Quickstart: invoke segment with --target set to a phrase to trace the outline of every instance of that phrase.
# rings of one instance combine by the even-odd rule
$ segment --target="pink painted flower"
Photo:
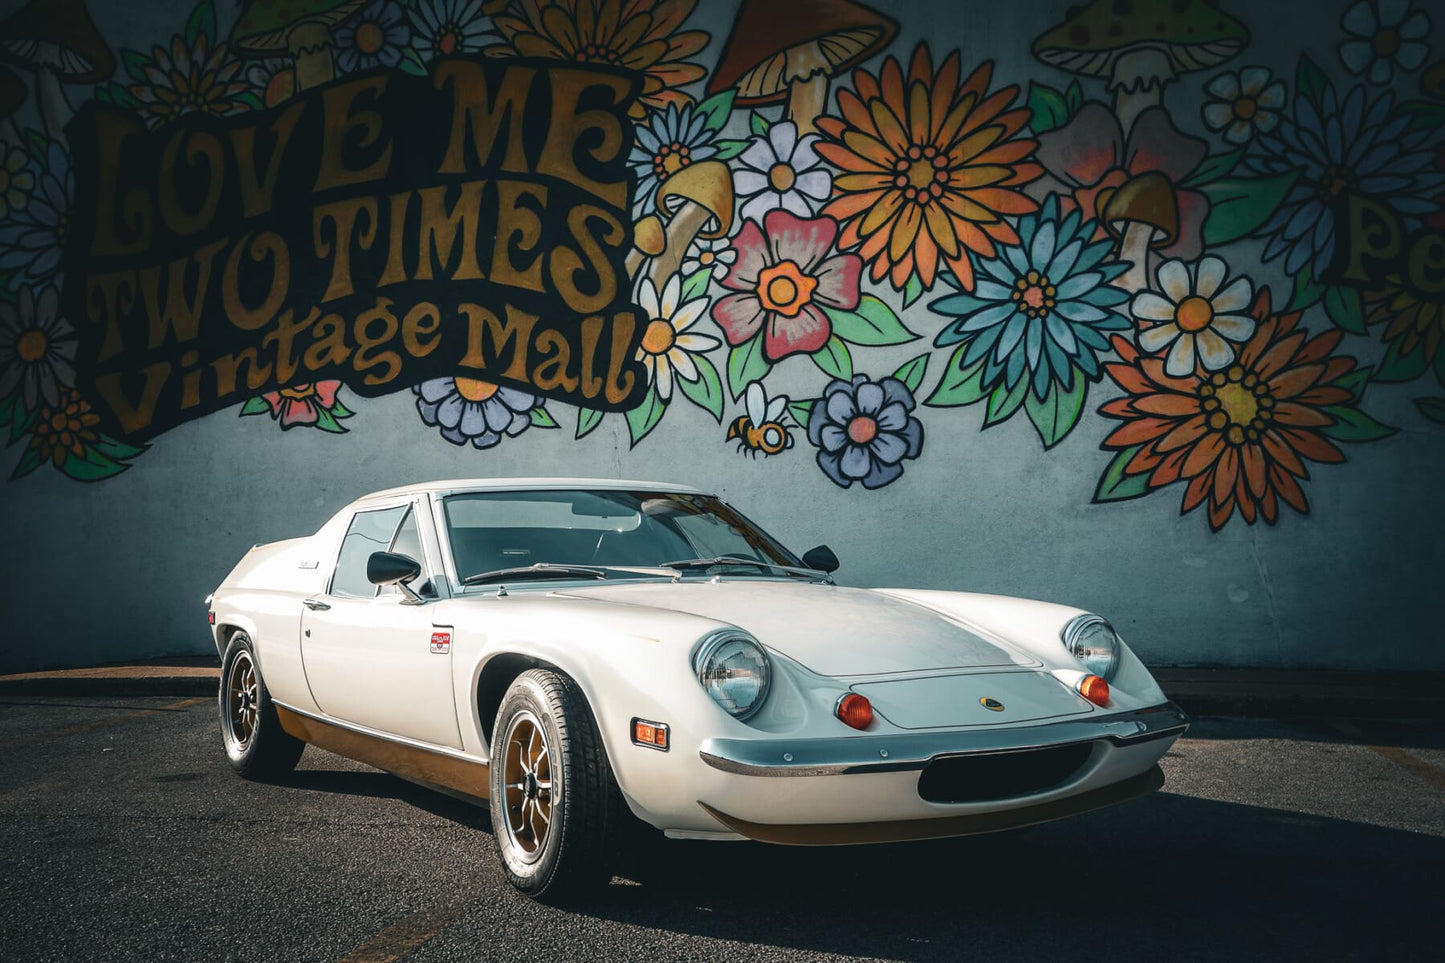
[[[772,364],[791,354],[815,352],[824,346],[831,335],[831,322],[822,308],[852,310],[858,306],[862,260],[858,255],[833,253],[840,227],[832,218],[803,219],[786,210],[777,208],[764,217],[762,229],[755,220],[747,220],[732,244],[738,256],[720,285],[737,293],[726,295],[715,304],[711,312],[732,347],[747,343],[762,331],[764,357]]]
[[[297,425],[312,425],[317,423],[320,417],[320,409],[330,410],[336,405],[338,392],[343,383],[338,380],[293,385],[274,391],[263,393],[261,397],[269,407],[273,418],[278,418],[282,429]]]

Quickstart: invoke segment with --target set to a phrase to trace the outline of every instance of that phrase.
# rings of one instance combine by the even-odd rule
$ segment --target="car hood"
[[[729,581],[691,581],[600,586],[558,592],[558,596],[591,599],[684,612],[744,628],[766,646],[821,674],[841,677],[926,670],[1037,665],[1033,658],[981,637],[959,622],[924,606],[876,591],[823,584],[742,579]]]

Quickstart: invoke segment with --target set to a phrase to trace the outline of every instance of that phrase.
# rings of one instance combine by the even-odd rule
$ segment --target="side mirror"
[[[388,552],[377,551],[369,556],[367,564],[367,579],[375,585],[390,585],[412,580],[421,573],[421,565],[409,556]]]
[[[840,563],[835,553],[827,545],[821,545],[807,551],[802,558],[805,567],[829,573],[833,572],[839,568]]]

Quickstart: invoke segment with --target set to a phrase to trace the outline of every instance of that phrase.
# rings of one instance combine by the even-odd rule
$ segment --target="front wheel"
[[[553,902],[590,885],[604,884],[610,878],[616,855],[616,840],[624,806],[589,706],[574,680],[555,672],[535,668],[520,675],[511,685],[499,709],[492,735],[489,802],[498,855],[512,885],[525,895]]]
[[[219,696],[220,723],[224,747],[230,764],[242,777],[259,780],[274,778],[293,770],[306,744],[284,731],[258,668],[251,641],[243,632],[237,632],[230,639],[223,658]]]

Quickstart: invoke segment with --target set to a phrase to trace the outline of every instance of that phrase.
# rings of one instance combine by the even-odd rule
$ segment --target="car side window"
[[[415,513],[413,509],[408,509],[405,516],[397,529],[389,550],[393,553],[408,556],[422,565],[423,573],[416,581],[407,583],[415,590],[425,578],[426,564]],[[401,594],[400,589],[393,585],[381,587],[381,595],[392,595]]]
[[[388,550],[400,522],[409,509],[406,505],[394,508],[356,513],[343,540],[330,590],[330,594],[369,599],[377,594],[377,587],[367,579],[366,570],[369,557],[374,552]]]

